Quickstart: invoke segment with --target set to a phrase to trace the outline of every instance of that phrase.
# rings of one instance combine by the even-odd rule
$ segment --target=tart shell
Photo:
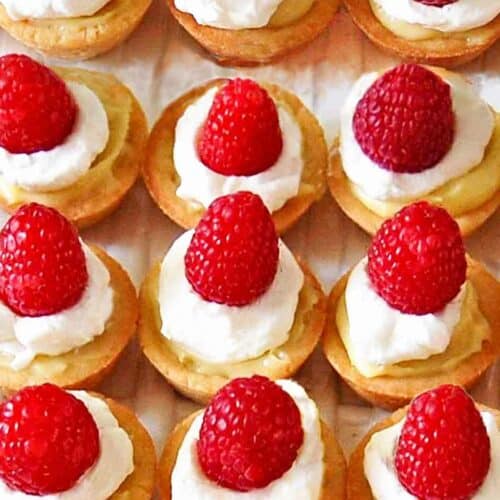
[[[343,0],[346,6],[356,24],[372,42],[385,51],[396,56],[416,62],[437,65],[451,68],[464,64],[476,58],[494,44],[500,37],[500,15],[488,24],[470,31],[468,36],[455,36],[441,37],[425,40],[407,40],[396,35],[383,25],[373,13],[369,0]]]
[[[127,273],[119,264],[100,248],[92,246],[90,248],[106,267],[110,275],[110,285],[114,292],[114,301],[112,313],[105,326],[105,331],[87,344],[63,354],[55,356],[38,355],[26,368],[16,371],[10,368],[7,358],[0,365],[0,387],[9,394],[26,386],[37,385],[49,382],[66,389],[93,389],[112,371],[120,356],[134,335],[136,330],[138,314],[138,307],[136,291]]]
[[[363,398],[376,406],[391,410],[399,408],[409,403],[413,397],[427,390],[446,383],[459,385],[468,388],[472,387],[481,376],[496,360],[500,354],[500,310],[499,306],[500,288],[500,283],[484,269],[482,265],[469,258],[468,262],[467,277],[473,285],[478,295],[479,305],[481,310],[491,327],[491,337],[489,341],[483,342],[482,350],[470,356],[453,369],[445,373],[401,378],[400,377],[380,376],[371,378],[365,377],[352,365],[337,328],[336,321],[336,313],[338,301],[344,292],[348,278],[348,273],[337,283],[330,294],[328,306],[328,315],[323,340],[323,348],[328,361],[348,385]]]
[[[170,341],[160,332],[161,320],[157,295],[160,264],[155,265],[146,278],[141,290],[140,299],[139,339],[144,353],[157,370],[171,383],[178,392],[195,401],[205,404],[213,397],[218,390],[233,378],[239,376],[249,376],[256,373],[274,380],[288,378],[298,371],[318,344],[326,320],[326,301],[320,285],[312,273],[304,264],[300,262],[305,278],[299,301],[292,331],[296,328],[301,328],[300,333],[291,336],[287,342],[270,353],[266,353],[257,359],[231,364],[210,365],[213,371],[196,371],[181,361],[172,348]],[[256,368],[255,363],[261,363]],[[312,298],[314,303],[310,304]]]
[[[180,183],[173,159],[173,150],[175,139],[175,130],[177,122],[183,115],[187,107],[204,95],[210,88],[222,85],[228,81],[224,79],[215,79],[193,89],[176,100],[167,107],[153,129],[147,146],[146,159],[143,166],[143,178],[152,197],[161,210],[181,227],[189,229],[197,225],[205,210],[200,204],[196,206],[177,196],[176,191]],[[322,128],[314,116],[295,95],[273,84],[264,84],[263,87],[268,91],[275,101],[284,105],[300,126],[304,142],[302,155],[303,155],[304,166],[298,194],[287,202],[284,206],[272,214],[278,232],[283,233],[295,223],[308,209],[312,204],[322,198],[326,190],[325,178],[328,161],[328,152]]]
[[[344,500],[346,492],[346,468],[345,459],[341,448],[332,432],[327,425],[321,422],[321,429],[325,452],[324,461],[324,472],[322,488],[319,500]],[[165,446],[163,454],[160,461],[159,470],[159,490],[161,500],[171,500],[171,478],[177,458],[178,453],[186,434],[189,430],[196,417],[202,413],[202,411],[193,414],[178,424],[169,437]]]

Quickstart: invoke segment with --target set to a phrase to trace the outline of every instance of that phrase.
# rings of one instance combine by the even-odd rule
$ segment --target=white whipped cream
[[[299,126],[289,112],[277,103],[278,113],[283,139],[283,147],[282,154],[274,165],[265,171],[251,176],[225,176],[212,171],[202,163],[198,155],[196,145],[199,132],[206,121],[218,88],[214,87],[209,90],[200,98],[186,109],[176,126],[173,155],[175,168],[180,178],[180,184],[177,190],[177,196],[188,201],[199,203],[206,207],[216,198],[242,190],[250,191],[260,196],[268,209],[272,212],[277,210],[298,193],[303,168],[302,151],[302,134]]]
[[[482,100],[471,85],[459,75],[447,74],[445,79],[451,88],[453,107],[455,115],[455,136],[451,149],[440,162],[433,167],[422,172],[412,174],[392,172],[382,168],[370,159],[362,150],[354,135],[353,120],[357,104],[380,75],[376,73],[370,73],[363,76],[356,82],[341,111],[341,144],[340,149],[344,171],[349,179],[355,184],[370,198],[380,200],[414,199],[438,188],[452,179],[462,176],[479,164],[483,159],[486,147],[491,139],[494,128],[494,116],[487,103]]]
[[[255,500],[276,500],[280,499],[295,500],[318,500],[320,496],[324,467],[323,461],[324,453],[324,447],[321,434],[321,428],[318,410],[315,404],[300,385],[290,380],[276,381],[294,400],[300,411],[304,436],[304,441],[296,460],[290,469],[280,478],[271,483],[265,488],[253,490],[249,493],[243,493],[224,488],[209,480],[205,475],[198,462],[196,446],[202,422],[203,415],[197,416],[186,435],[177,455],[177,460],[172,473],[172,500],[194,499],[199,500],[234,500],[248,498]]]
[[[371,488],[375,500],[417,500],[415,496],[411,495],[400,482],[394,464],[394,456],[400,434],[404,424],[404,420],[373,435],[365,449],[364,458],[364,471]],[[491,449],[491,462],[489,471],[482,485],[472,499],[477,500],[497,500],[500,489],[500,434],[494,416],[485,410],[481,415],[490,439]]]
[[[73,82],[67,82],[67,86],[74,97],[78,108],[78,113],[73,130],[63,143],[48,151],[41,151],[29,154],[14,154],[0,147],[0,173],[7,182],[29,191],[51,191],[64,188],[74,183],[88,171],[97,155],[106,147],[109,137],[109,126],[106,112],[100,100],[94,92],[84,85]]]
[[[106,403],[102,400],[84,391],[68,391],[74,396],[83,402],[94,419],[99,432],[100,454],[95,464],[83,474],[75,485],[70,489],[61,493],[37,496],[27,494],[10,489],[4,482],[0,480],[0,499],[5,500],[106,500],[116,491],[123,482],[134,470],[133,456],[134,452],[132,443],[127,433],[122,429]]]
[[[304,276],[292,253],[288,249],[283,242],[279,242],[279,260],[277,273],[269,289],[253,303],[242,307],[234,307],[207,301],[195,292],[185,275],[184,257],[193,236],[193,231],[187,231],[175,241],[163,260],[159,283],[159,301],[162,324],[161,331],[163,335],[180,346],[189,353],[207,362],[219,363],[236,362],[255,358],[270,350],[283,344],[288,340],[290,330],[293,324],[300,291],[304,281]]]
[[[84,16],[92,16],[112,0],[34,0],[0,0],[0,2],[5,8],[9,17],[14,20],[70,18]]]
[[[388,15],[396,20],[419,25],[428,28],[443,32],[450,32],[465,31],[485,25],[494,19],[500,12],[500,0],[458,0],[457,2],[441,7],[431,6],[420,3],[414,0],[374,0]]]
[[[409,360],[426,359],[433,355],[444,352],[450,343],[454,329],[460,319],[462,306],[465,295],[465,284],[453,300],[449,302],[443,310],[435,314],[418,315],[406,314],[393,308],[377,293],[370,280],[367,270],[367,257],[356,265],[349,277],[345,292],[345,299],[349,328],[352,362],[363,375],[363,365],[386,366]]]
[[[225,0],[175,0],[175,6],[178,10],[192,15],[198,24],[224,29],[234,30],[263,27],[267,25],[283,0],[247,0],[243,1]]]
[[[110,285],[110,276],[104,264],[86,245],[82,243],[89,278],[87,286],[79,302],[73,306],[60,312],[51,315],[36,317],[27,317],[19,316],[0,301],[0,353],[14,356],[10,365],[13,370],[21,370],[30,364],[37,355],[42,354],[54,356],[68,352],[75,348],[85,345],[104,332],[105,325],[113,310],[113,291]]]

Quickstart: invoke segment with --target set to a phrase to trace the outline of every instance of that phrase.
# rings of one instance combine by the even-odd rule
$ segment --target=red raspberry
[[[282,152],[283,142],[276,105],[267,92],[255,82],[251,80],[238,78],[228,82],[216,95],[206,122],[201,131],[198,146],[198,154],[202,162],[213,171],[225,175],[248,176],[263,172],[275,164]]]
[[[16,313],[23,316],[41,316],[53,314],[72,306],[81,298],[88,281],[85,256],[75,227],[56,210],[33,203],[21,207],[9,220],[0,232],[0,298]]]
[[[440,8],[450,4],[452,4],[458,1],[459,0],[415,0],[416,2],[421,3],[425,5],[438,7]]]
[[[489,470],[491,458],[489,438],[480,414],[471,398],[459,387],[451,385],[444,385],[420,395],[411,404],[396,448],[395,465],[400,482],[411,494],[422,500],[446,499],[455,500],[469,500],[482,484]]]
[[[370,279],[378,294],[391,306],[404,313],[422,315],[439,311],[445,307],[458,293],[465,280],[467,267],[463,242],[458,225],[450,215],[443,209],[424,202],[418,202],[406,207],[384,223],[375,236],[368,252],[368,271]]]
[[[235,379],[220,390],[205,411],[197,448],[199,462],[207,477],[223,487],[242,492],[264,487],[281,476],[290,469],[296,459],[304,438],[299,409],[291,396],[273,382],[262,376]]]
[[[83,403],[72,395],[52,384],[45,384],[40,386],[23,389],[0,406],[0,478],[12,489],[30,495],[40,496],[58,493],[70,489],[87,470],[95,464],[100,452],[99,432],[92,416]]]
[[[278,239],[273,221],[269,212],[259,197],[249,192],[240,192],[221,197],[212,202],[195,231],[185,257],[186,276],[195,291],[206,300],[232,306],[243,306],[249,304],[265,293],[272,283],[277,272],[279,252]]]
[[[39,151],[52,149],[63,142],[73,129],[77,113],[77,106],[72,95],[61,78],[48,68],[24,55],[13,54],[0,57],[0,146],[12,153],[33,153]]]
[[[433,72],[421,66],[413,64],[403,64],[389,71],[379,78],[368,90],[358,104],[353,119],[353,126],[356,139],[364,153],[382,168],[399,173],[415,173],[423,171],[436,165],[449,151],[453,142],[455,119],[453,110],[450,86]]]

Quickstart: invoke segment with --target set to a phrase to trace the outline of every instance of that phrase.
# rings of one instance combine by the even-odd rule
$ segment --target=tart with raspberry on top
[[[240,498],[275,500],[285,496],[291,500],[341,500],[345,498],[345,460],[341,449],[331,430],[321,421],[317,407],[301,386],[290,380],[273,381],[261,376],[233,379],[219,390],[204,411],[197,412],[180,423],[171,434],[165,446],[159,469],[159,487],[162,500],[181,500],[187,498],[203,498],[207,500],[234,500]]]
[[[295,223],[311,205],[322,197],[326,189],[325,174],[328,161],[327,147],[321,126],[313,115],[295,95],[273,84],[259,83],[249,79],[218,79],[210,81],[186,93],[168,106],[154,127],[150,137],[143,169],[143,178],[152,197],[164,213],[185,229],[194,228],[212,201],[220,196],[244,190],[258,194],[272,213],[278,232],[282,233]]]
[[[363,439],[351,456],[347,476],[347,500],[391,500],[395,498],[416,499],[472,499],[495,498],[498,493],[498,479],[500,472],[500,411],[475,403],[461,387],[453,385],[441,385],[419,395],[408,406],[397,411],[373,427]]]
[[[375,405],[390,409],[398,408],[408,403],[414,396],[439,384],[448,383],[471,387],[500,355],[500,284],[483,266],[466,255],[458,225],[444,209],[421,201],[405,208],[383,224],[371,243],[367,256],[336,284],[329,298],[328,317],[324,333],[323,348],[328,360],[348,385],[361,396]]]
[[[138,311],[135,289],[126,271],[113,259],[98,247],[87,245],[80,240],[75,227],[54,209],[33,203],[21,207],[8,221],[0,232],[0,387],[7,391],[17,390],[25,386],[50,382],[66,388],[93,388],[111,371],[123,351],[135,333]]]
[[[466,63],[478,57],[493,45],[500,37],[500,3],[495,0],[482,0],[478,1],[462,0],[345,0],[345,4],[355,23],[374,44],[385,51],[404,59],[422,63],[434,64],[446,67],[455,67]]]
[[[3,499],[12,498],[70,499],[79,500],[115,500],[126,498],[137,500],[148,500],[152,498],[155,481],[156,458],[152,440],[137,418],[129,409],[114,401],[98,394],[81,391],[66,391],[52,384],[25,387],[0,405],[0,495]]]
[[[403,64],[384,72],[364,74],[354,85],[341,111],[341,128],[339,142],[334,148],[327,175],[330,191],[346,215],[372,235],[384,221],[411,202],[422,200],[444,207],[457,221],[463,235],[468,235],[482,225],[497,209],[500,203],[500,116],[478,94],[472,85],[459,75],[442,69],[409,64]]]
[[[297,259],[278,237],[270,214],[258,196],[248,192],[240,192],[218,198],[211,204],[195,230],[186,232],[174,242],[161,263],[154,266],[144,281],[140,295],[139,339],[145,355],[164,377],[181,393],[192,399],[205,403],[224,385],[234,377],[261,374],[273,379],[289,377],[298,371],[317,345],[323,329],[326,313],[326,301],[320,285],[305,263]]]
[[[135,182],[140,172],[142,156],[147,139],[147,124],[142,108],[129,89],[111,75],[73,68],[49,68],[24,55],[10,54],[0,58],[0,73],[4,85],[0,101],[0,112],[3,117],[0,126],[0,206],[11,213],[24,203],[35,202],[54,207],[80,228],[95,224],[116,209]]]

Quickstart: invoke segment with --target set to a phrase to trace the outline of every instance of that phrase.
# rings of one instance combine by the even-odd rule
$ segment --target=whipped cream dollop
[[[417,498],[408,492],[404,486],[400,483],[394,463],[394,457],[397,444],[404,424],[404,420],[373,435],[365,449],[364,458],[364,471],[371,488],[375,500],[417,500]],[[481,415],[489,437],[491,446],[491,462],[489,471],[481,487],[471,499],[477,500],[497,500],[500,489],[500,433],[494,415],[484,410]]]
[[[431,6],[412,0],[374,0],[381,8],[388,15],[396,20],[419,25],[428,28],[443,32],[450,32],[465,31],[485,25],[494,19],[500,12],[500,0],[460,0],[442,7]]]
[[[175,0],[175,6],[178,10],[192,15],[198,24],[217,28],[233,30],[263,27],[267,25],[283,0],[247,0],[243,1],[225,0]]]
[[[84,85],[73,82],[66,82],[67,86],[74,97],[78,108],[78,113],[73,130],[63,143],[48,151],[41,151],[29,154],[14,154],[0,147],[0,175],[9,183],[29,191],[52,191],[64,188],[74,183],[88,171],[97,155],[105,149],[109,138],[109,128],[107,115],[103,105],[96,94]]]
[[[184,257],[193,236],[193,231],[187,231],[175,241],[162,262],[159,284],[159,298],[160,314],[162,322],[161,331],[164,336],[178,345],[190,354],[206,362],[219,363],[232,363],[255,358],[274,348],[284,344],[288,339],[290,330],[293,324],[300,293],[304,282],[304,275],[294,256],[283,242],[279,241],[279,260],[277,273],[269,289],[253,303],[242,307],[230,306],[207,301],[194,291],[185,274]]]
[[[218,88],[213,87],[186,109],[176,126],[173,154],[175,168],[180,178],[180,184],[177,190],[177,196],[188,201],[201,204],[206,208],[215,198],[243,190],[250,191],[260,196],[266,206],[271,212],[279,209],[291,198],[298,194],[303,167],[302,152],[302,135],[299,125],[285,108],[277,104],[280,126],[283,138],[283,150],[277,162],[266,171],[250,176],[225,176],[212,171],[202,163],[198,155],[196,146],[199,132],[206,121]]]
[[[349,326],[350,356],[352,362],[361,373],[368,376],[363,370],[364,365],[386,366],[404,361],[426,359],[433,355],[444,352],[450,343],[454,329],[460,320],[462,306],[465,295],[465,283],[457,295],[442,311],[433,314],[419,315],[406,314],[392,307],[377,293],[370,280],[367,270],[367,258],[365,258],[354,267],[349,277],[345,292],[345,302]]]
[[[87,471],[80,478],[72,488],[61,493],[37,496],[27,494],[10,489],[4,482],[0,480],[0,499],[5,500],[107,500],[120,486],[123,482],[134,470],[133,456],[134,452],[132,443],[127,433],[122,429],[106,403],[102,400],[84,391],[69,391],[73,396],[82,401],[94,419],[99,432],[100,454],[95,464]]]
[[[464,175],[480,163],[484,156],[486,147],[490,141],[494,130],[494,115],[487,103],[482,100],[471,84],[458,75],[447,73],[444,79],[450,86],[455,117],[455,135],[451,149],[435,166],[419,173],[397,173],[382,168],[368,157],[362,150],[354,135],[353,120],[357,105],[367,91],[380,75],[376,73],[370,73],[363,76],[356,82],[341,111],[341,138],[340,151],[344,170],[348,178],[355,184],[370,198],[378,200],[386,200],[413,199],[431,192],[453,179]]]
[[[82,243],[89,278],[87,286],[80,300],[72,307],[51,315],[36,317],[19,316],[0,301],[0,353],[9,355],[13,357],[10,367],[15,370],[20,370],[28,366],[38,354],[44,354],[54,356],[65,353],[90,342],[96,337],[104,333],[105,325],[113,310],[113,291],[110,285],[110,276],[106,267],[90,248]]]
[[[4,6],[9,17],[14,20],[70,18],[93,15],[112,0],[34,0],[0,0],[0,4]]]
[[[293,465],[284,475],[264,488],[254,490],[250,493],[243,493],[224,488],[209,480],[199,465],[196,446],[202,422],[203,415],[199,415],[194,421],[186,435],[177,455],[177,460],[172,473],[172,500],[196,499],[201,500],[235,500],[247,498],[254,500],[273,500],[277,499],[298,500],[318,500],[320,496],[324,469],[324,447],[321,434],[321,427],[318,410],[315,404],[300,385],[290,380],[283,380],[276,383],[294,399],[300,412],[304,438],[303,444]]]

